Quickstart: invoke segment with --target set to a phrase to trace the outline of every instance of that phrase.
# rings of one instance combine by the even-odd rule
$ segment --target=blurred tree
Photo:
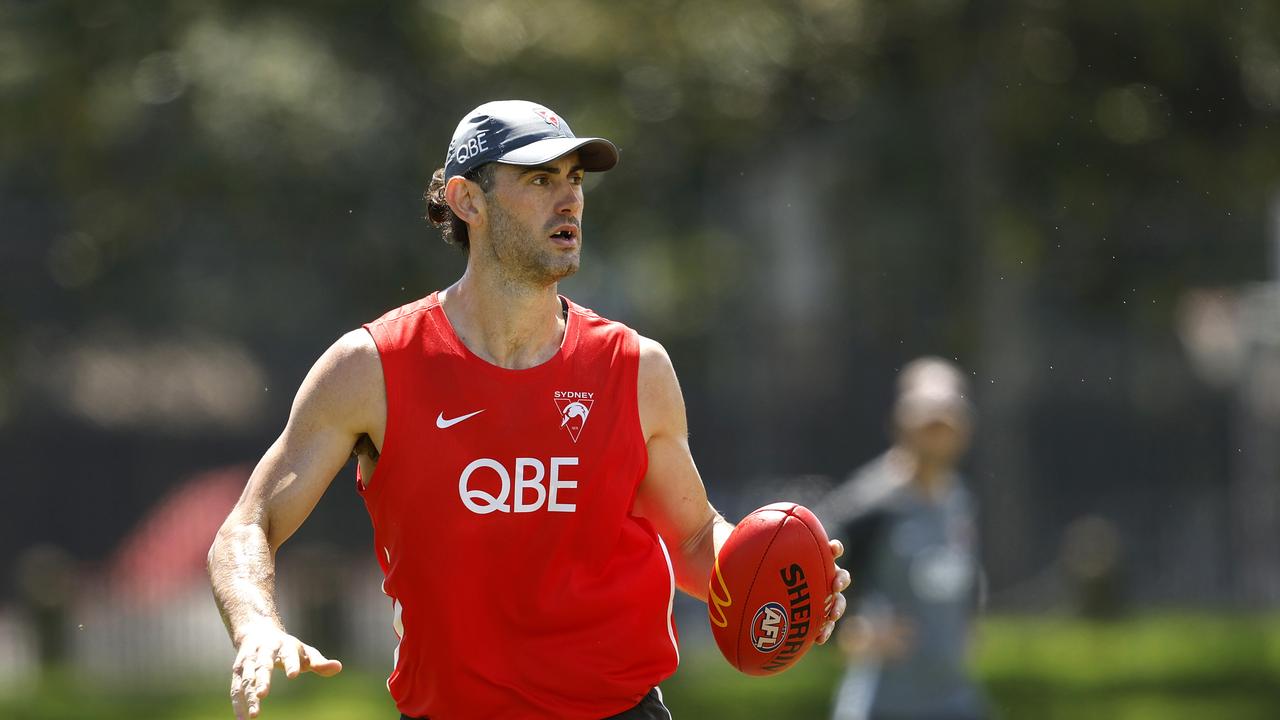
[[[1225,472],[1221,401],[1194,382],[1172,339],[1172,309],[1185,287],[1260,278],[1267,199],[1280,177],[1280,11],[1273,2],[993,0],[715,0],[601,4],[580,0],[465,2],[162,2],[30,0],[0,4],[0,446],[16,459],[9,469],[22,516],[0,530],[0,567],[10,566],[19,541],[62,538],[76,555],[100,558],[161,490],[188,472],[256,456],[283,421],[291,394],[312,358],[343,330],[454,279],[464,263],[421,220],[420,193],[459,115],[486,98],[537,98],[570,118],[576,130],[614,137],[623,150],[622,171],[591,181],[584,268],[565,291],[663,341],[672,350],[689,399],[696,451],[715,498],[730,496],[742,481],[793,473],[840,474],[881,445],[886,379],[901,360],[931,351],[975,367],[980,421],[976,462],[997,589],[1052,560],[1059,530],[1074,517],[1110,507],[1125,531],[1156,539],[1163,527],[1195,526],[1201,549],[1191,562],[1142,542],[1152,595],[1173,591],[1161,573],[1198,573],[1197,586],[1212,594],[1220,533],[1231,522],[1216,484]],[[360,538],[360,512],[350,503],[320,506],[335,534]],[[1146,511],[1156,497],[1178,508],[1158,518]]]

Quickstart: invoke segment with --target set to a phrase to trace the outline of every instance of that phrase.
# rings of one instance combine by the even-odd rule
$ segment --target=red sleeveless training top
[[[458,339],[435,293],[366,325],[380,353],[387,398],[386,428],[381,455],[363,496],[372,521],[378,559],[385,574],[384,590],[392,599],[399,642],[388,687],[401,713],[438,720],[477,718],[603,718],[635,706],[649,690],[674,672],[679,659],[672,610],[675,583],[668,553],[651,524],[630,514],[635,492],[648,467],[637,402],[638,342],[636,332],[568,301],[566,331],[560,351],[544,364],[525,370],[506,370],[478,358]]]

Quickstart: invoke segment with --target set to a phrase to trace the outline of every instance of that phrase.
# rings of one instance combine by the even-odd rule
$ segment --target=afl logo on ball
[[[771,652],[781,645],[786,636],[788,628],[788,622],[785,608],[777,602],[768,602],[760,607],[752,620],[751,633],[751,640],[753,645],[759,652],[766,653]]]

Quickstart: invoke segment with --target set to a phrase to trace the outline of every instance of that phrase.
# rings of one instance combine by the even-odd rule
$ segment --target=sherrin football
[[[825,529],[810,510],[792,502],[769,504],[748,514],[733,530],[717,557],[709,583],[708,610],[712,632],[723,655],[736,669],[749,675],[771,675],[788,669],[809,650],[819,633],[826,614],[824,603],[833,588],[833,556]]]

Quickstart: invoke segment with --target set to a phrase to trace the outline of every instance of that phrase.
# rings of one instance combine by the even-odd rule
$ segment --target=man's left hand
[[[832,563],[835,570],[832,593],[825,598],[824,608],[826,612],[825,621],[816,640],[816,644],[825,644],[831,636],[834,630],[836,621],[840,619],[846,611],[847,601],[841,593],[851,585],[851,577],[848,571]],[[840,558],[844,551],[844,545],[838,540],[831,540],[830,544],[834,560]]]

